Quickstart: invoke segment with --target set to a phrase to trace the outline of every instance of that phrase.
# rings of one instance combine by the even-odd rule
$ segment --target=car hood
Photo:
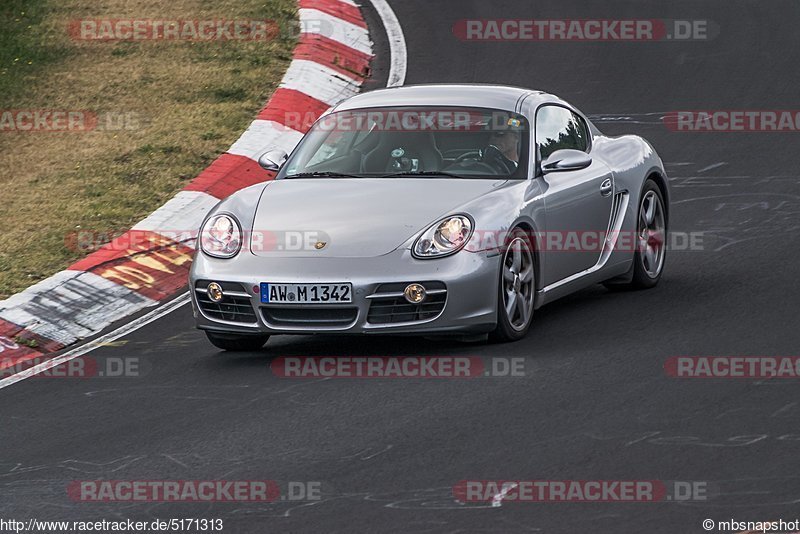
[[[391,252],[451,210],[502,185],[506,181],[479,179],[400,178],[351,179],[344,178],[287,179],[270,182],[264,190],[255,215],[251,246],[252,253],[259,256],[336,257],[375,257]],[[324,242],[325,246],[319,249],[314,246],[318,242]]]

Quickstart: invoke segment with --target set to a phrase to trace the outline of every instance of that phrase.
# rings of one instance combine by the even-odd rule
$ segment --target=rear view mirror
[[[285,151],[278,149],[273,149],[262,154],[258,159],[259,165],[265,170],[277,172],[283,165],[287,161],[288,157],[287,153]]]

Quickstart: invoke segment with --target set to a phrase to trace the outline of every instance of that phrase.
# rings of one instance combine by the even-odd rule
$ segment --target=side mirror
[[[277,172],[289,158],[285,151],[278,149],[273,149],[262,154],[258,159],[258,164],[265,170]]]
[[[584,169],[591,164],[592,159],[587,153],[573,149],[561,149],[554,152],[542,162],[541,166],[544,173]]]

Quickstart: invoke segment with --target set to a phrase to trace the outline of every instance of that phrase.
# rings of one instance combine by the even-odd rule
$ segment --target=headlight
[[[455,253],[465,246],[470,239],[473,229],[472,219],[465,215],[451,215],[439,221],[426,230],[415,242],[411,252],[416,257],[422,259],[442,257]]]
[[[242,236],[241,230],[238,222],[234,217],[224,214],[219,214],[208,219],[201,230],[200,241],[200,247],[203,252],[211,256],[219,258],[230,258],[236,255],[241,248]]]

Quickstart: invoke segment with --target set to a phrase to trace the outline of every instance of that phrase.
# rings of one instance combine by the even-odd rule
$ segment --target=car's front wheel
[[[210,331],[206,331],[207,339],[215,346],[223,350],[235,352],[256,351],[262,348],[269,338],[269,335],[243,335],[223,333],[219,333]]]
[[[611,290],[627,289],[644,289],[653,287],[657,285],[662,275],[665,261],[667,237],[667,214],[662,192],[652,179],[647,179],[644,185],[637,211],[637,223],[636,246],[633,264],[629,273],[629,281],[621,282],[609,281],[604,284]]]
[[[499,285],[497,326],[490,336],[493,340],[504,342],[516,341],[525,337],[530,327],[534,311],[535,277],[534,255],[530,240],[524,231],[518,228],[511,233],[503,254]]]

